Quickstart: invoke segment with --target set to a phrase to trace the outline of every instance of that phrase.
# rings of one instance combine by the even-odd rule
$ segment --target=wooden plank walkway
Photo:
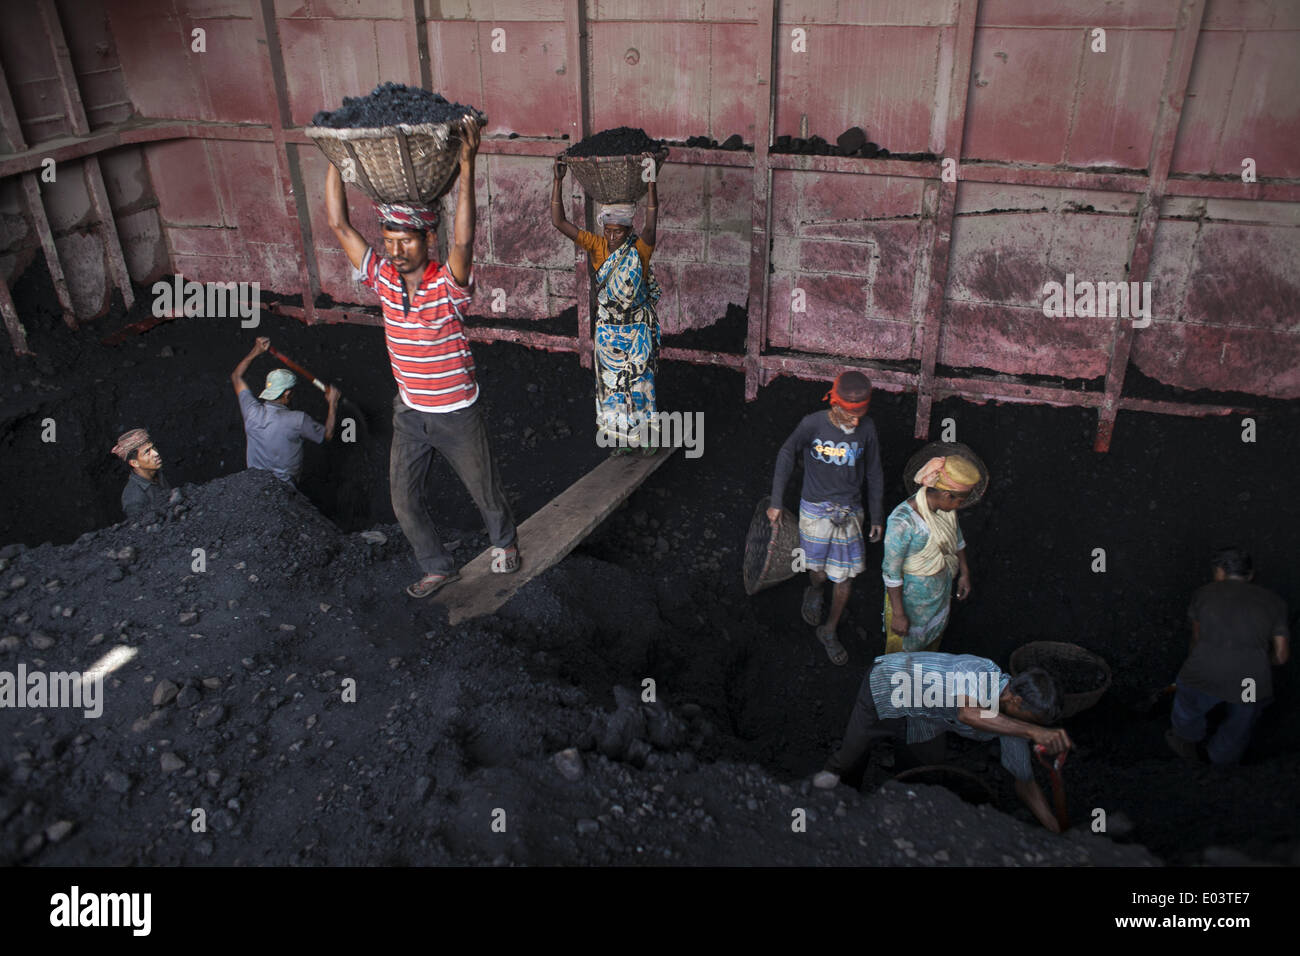
[[[561,560],[677,450],[670,447],[649,458],[637,454],[607,459],[526,520],[518,529],[518,544],[522,557],[522,568],[512,575],[495,574],[491,570],[491,547],[461,568],[459,579],[440,590],[432,599],[449,608],[449,622],[453,625],[472,618],[493,613],[508,601],[523,585]]]

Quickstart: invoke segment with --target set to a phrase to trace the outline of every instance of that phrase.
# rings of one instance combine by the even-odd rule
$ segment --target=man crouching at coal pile
[[[354,267],[356,278],[379,295],[392,371],[397,384],[390,458],[390,487],[394,511],[425,575],[405,589],[411,597],[425,598],[458,576],[424,504],[425,485],[435,449],[447,458],[468,489],[485,522],[493,549],[492,572],[511,573],[521,566],[514,520],[504,492],[478,399],[474,364],[458,308],[471,302],[471,275],[476,212],[474,182],[479,130],[474,122],[465,122],[461,138],[459,189],[452,244],[446,265],[429,260],[430,238],[438,223],[437,210],[406,204],[378,205],[386,254],[382,260],[349,222],[342,176],[332,164],[327,172],[326,203],[330,226]]]
[[[780,519],[785,489],[797,457],[802,457],[804,471],[799,510],[799,539],[810,580],[802,601],[801,616],[812,627],[834,665],[847,663],[848,654],[836,636],[837,625],[851,592],[852,579],[864,570],[862,487],[866,482],[871,521],[869,541],[879,542],[882,532],[883,475],[875,424],[866,416],[872,389],[869,379],[858,371],[840,373],[824,400],[829,400],[831,408],[806,415],[780,448],[774,472],[768,517],[775,527]],[[828,620],[821,622],[826,579],[834,583]]]
[[[1249,744],[1256,723],[1273,696],[1272,666],[1284,666],[1289,658],[1289,632],[1286,603],[1280,596],[1253,583],[1253,562],[1250,555],[1239,548],[1224,548],[1215,553],[1212,562],[1213,581],[1196,591],[1188,611],[1192,629],[1190,653],[1178,675],[1167,741],[1176,754],[1190,760],[1199,760],[1202,747],[1208,760],[1219,767],[1238,764]],[[1214,734],[1207,740],[1207,716],[1222,705],[1226,713]]]
[[[161,456],[144,428],[134,428],[122,434],[111,452],[128,464],[132,471],[121,497],[122,508],[127,518],[133,518],[162,509],[169,504],[171,488],[161,472],[162,462]]]
[[[1001,763],[1015,779],[1015,792],[1046,828],[1060,833],[1059,824],[1033,774],[1029,748],[1031,741],[1054,755],[1073,747],[1065,730],[1048,726],[1059,719],[1061,692],[1051,674],[1033,667],[1011,679],[991,660],[976,656],[929,652],[901,652],[878,657],[863,680],[841,746],[813,778],[814,787],[828,790],[839,784],[841,776],[860,768],[874,741],[894,734],[880,727],[881,721],[906,718],[906,737],[914,758],[927,765],[941,761],[947,730],[981,742],[1000,738]]]

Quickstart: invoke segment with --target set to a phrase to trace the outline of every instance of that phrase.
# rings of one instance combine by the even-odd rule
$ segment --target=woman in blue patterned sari
[[[660,332],[655,305],[661,294],[649,262],[655,244],[658,206],[656,183],[650,181],[644,228],[639,236],[632,231],[635,203],[602,206],[597,217],[603,235],[580,230],[565,219],[560,187],[566,168],[557,159],[551,201],[551,217],[554,227],[588,253],[597,286],[597,317],[593,342],[596,377],[596,410],[597,444],[611,448],[611,456],[627,454],[640,446],[644,455],[654,455],[658,446],[655,384]]]

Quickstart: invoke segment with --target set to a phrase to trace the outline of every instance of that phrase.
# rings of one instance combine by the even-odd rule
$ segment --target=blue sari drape
[[[596,379],[596,411],[598,435],[608,444],[634,445],[652,435],[657,426],[655,387],[660,331],[655,306],[662,293],[648,264],[644,265],[636,249],[637,236],[631,234],[617,249],[612,251],[596,272],[598,287],[594,348]]]

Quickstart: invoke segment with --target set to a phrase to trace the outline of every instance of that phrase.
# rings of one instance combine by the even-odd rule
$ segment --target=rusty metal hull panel
[[[660,176],[663,201],[655,260],[665,333],[708,328],[734,305],[748,305],[750,326],[733,354],[681,351],[678,358],[744,368],[747,395],[776,374],[828,376],[839,363],[868,363],[887,387],[919,390],[917,434],[926,432],[931,400],[946,395],[1097,407],[1102,448],[1126,397],[1128,367],[1171,386],[1300,398],[1300,73],[1292,65],[1300,36],[1300,6],[1278,0],[1061,0],[811,0],[796,5],[765,0],[494,0],[412,4],[406,0],[106,0],[58,0],[67,52],[46,56],[50,2],[12,13],[0,50],[13,100],[0,176],[32,176],[46,147],[64,163],[99,163],[103,187],[91,169],[40,189],[41,215],[27,215],[23,191],[0,188],[5,213],[22,221],[0,233],[0,266],[12,269],[40,255],[43,220],[78,311],[103,308],[105,282],[175,270],[195,279],[259,281],[267,292],[304,295],[306,321],[352,320],[365,313],[314,308],[318,293],[341,303],[370,304],[323,220],[324,161],[300,131],[315,111],[386,80],[421,83],[485,110],[493,120],[479,160],[474,312],[518,323],[578,307],[573,335],[543,337],[507,326],[476,332],[546,348],[589,347],[589,282],[580,258],[547,221],[552,158],[585,132],[627,123],[668,139],[739,134],[750,149],[732,152],[678,147]],[[1103,313],[1045,315],[1048,283],[1150,282],[1150,323]],[[771,152],[776,137],[816,134],[830,140],[852,125],[895,155],[866,159]],[[378,240],[371,204],[350,195],[353,223]],[[107,204],[122,237],[120,256],[94,210]],[[1033,381],[1010,388],[960,368]],[[583,196],[569,180],[564,200],[575,219]],[[81,101],[85,117],[48,105]]]

